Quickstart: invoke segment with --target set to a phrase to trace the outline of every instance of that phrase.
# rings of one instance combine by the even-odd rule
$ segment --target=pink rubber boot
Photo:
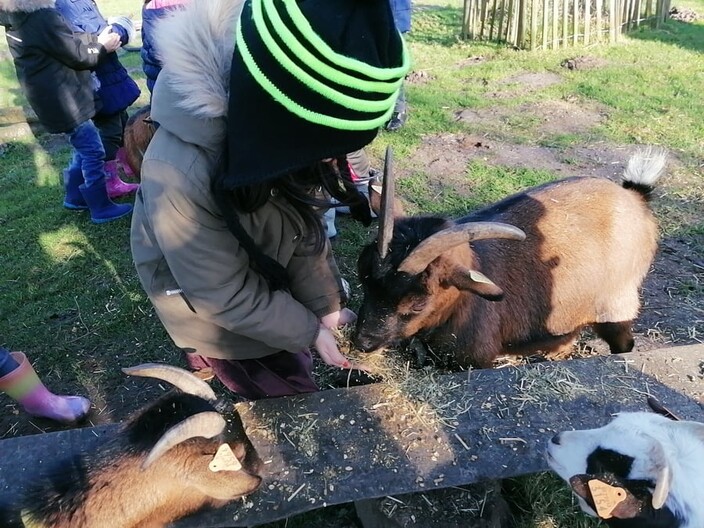
[[[63,396],[54,394],[47,389],[38,377],[32,366],[27,359],[24,353],[18,352],[11,352],[11,356],[20,365],[0,379],[0,391],[4,392],[17,401],[26,412],[34,416],[52,419],[64,423],[73,423],[86,417],[91,405],[88,399],[78,396]]]
[[[139,188],[139,184],[134,184],[125,182],[120,179],[119,174],[118,164],[116,160],[105,162],[104,167],[106,178],[106,185],[108,196],[111,199],[117,198],[123,196],[136,192]]]
[[[118,163],[120,167],[128,178],[134,178],[135,174],[132,168],[127,160],[126,152],[124,147],[122,147],[117,150],[116,154],[115,159]]]

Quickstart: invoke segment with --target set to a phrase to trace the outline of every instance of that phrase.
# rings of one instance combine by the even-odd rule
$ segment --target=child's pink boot
[[[106,178],[106,185],[108,196],[111,200],[117,198],[136,192],[139,188],[139,184],[133,184],[122,181],[119,175],[118,163],[115,159],[111,161],[105,162],[104,167]]]
[[[27,413],[39,417],[47,418],[64,423],[73,423],[85,418],[90,408],[90,400],[79,396],[63,396],[54,394],[47,389],[38,377],[36,373],[24,354],[20,352],[12,352],[11,356],[17,362],[19,366],[4,376],[0,378],[0,391],[4,392],[17,401]]]

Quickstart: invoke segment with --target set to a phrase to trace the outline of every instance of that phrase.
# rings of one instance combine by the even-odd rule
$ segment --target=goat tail
[[[666,150],[662,148],[657,148],[649,147],[647,148],[638,150],[628,161],[627,167],[624,172],[622,184],[624,188],[638,192],[648,202],[651,198],[651,194],[657,182],[664,172],[668,155]]]

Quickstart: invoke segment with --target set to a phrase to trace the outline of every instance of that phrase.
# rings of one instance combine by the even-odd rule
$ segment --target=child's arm
[[[88,33],[74,33],[65,20],[58,12],[50,10],[50,14],[42,19],[44,24],[43,31],[46,38],[44,51],[69,67],[76,70],[85,70],[94,68],[107,53],[119,47],[119,35],[113,34],[111,38],[105,40],[105,45],[99,41],[97,37]]]

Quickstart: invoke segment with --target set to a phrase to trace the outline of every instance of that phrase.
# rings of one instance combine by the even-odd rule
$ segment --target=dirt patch
[[[607,65],[608,61],[600,57],[582,56],[576,57],[564,60],[561,64],[562,67],[571,70],[589,70],[601,68]]]
[[[418,85],[422,85],[435,79],[435,76],[429,74],[423,70],[418,71],[414,71],[406,76],[405,81],[410,84]]]
[[[607,116],[606,109],[597,104],[577,102],[563,100],[553,101],[523,104],[515,108],[507,107],[495,107],[459,110],[455,112],[455,119],[471,126],[478,126],[490,130],[503,130],[509,128],[529,128],[539,138],[558,135],[569,135],[586,134],[604,121]],[[516,120],[520,115],[520,121]]]
[[[477,56],[472,56],[462,60],[457,63],[457,67],[460,68],[470,67],[484,63],[488,59],[482,55]]]
[[[540,73],[531,73],[518,74],[504,79],[500,81],[495,91],[486,94],[490,97],[502,99],[507,98],[512,98],[532,92],[541,90],[548,87],[562,82],[562,77],[557,74],[548,72]]]

